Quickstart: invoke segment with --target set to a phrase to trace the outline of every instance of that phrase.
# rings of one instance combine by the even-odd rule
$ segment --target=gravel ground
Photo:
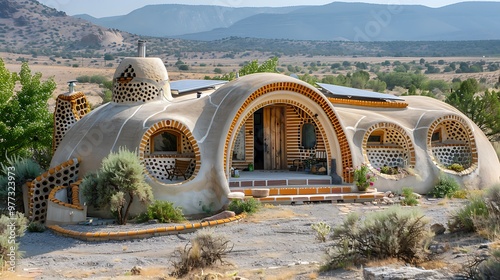
[[[223,234],[235,245],[226,258],[232,265],[220,267],[219,271],[234,272],[249,279],[362,279],[361,270],[337,271],[321,274],[317,272],[320,264],[324,262],[324,252],[329,243],[321,243],[316,240],[311,224],[324,221],[331,225],[335,225],[341,223],[346,214],[353,211],[365,213],[381,210],[387,205],[357,204],[336,204],[325,203],[305,205],[265,207],[258,213],[239,221],[216,227],[215,231]],[[131,280],[130,271],[135,265],[144,268],[140,278],[163,276],[168,279],[167,275],[171,270],[171,256],[175,249],[186,245],[194,233],[154,237],[144,239],[120,241],[89,242],[57,236],[50,231],[40,233],[27,233],[21,240],[20,248],[26,254],[19,264],[17,278],[54,279],[107,279],[124,277]],[[446,225],[449,215],[464,203],[460,200],[439,201],[422,199],[420,208],[431,220],[430,224],[441,223]],[[123,226],[110,225],[98,226],[72,226],[68,228],[86,231],[131,230],[139,225],[132,224]]]

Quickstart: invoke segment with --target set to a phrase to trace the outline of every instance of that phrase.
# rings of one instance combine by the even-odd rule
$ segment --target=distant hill
[[[285,14],[301,8],[302,6],[277,8],[238,8],[218,6],[196,5],[162,4],[164,5],[149,5],[133,11],[127,15],[99,18],[95,18],[86,14],[82,15],[75,15],[74,17],[81,18],[92,22],[98,25],[110,28],[117,28],[134,34],[138,34],[146,36],[161,37],[176,36],[186,34],[208,31],[218,28],[226,28],[231,26],[241,20],[259,14],[268,14],[272,15],[281,14]]]
[[[389,24],[379,23],[384,26],[376,40],[367,42],[357,42],[349,41],[348,33],[328,37],[321,33],[329,30],[318,31],[303,22],[314,22],[321,18],[325,23],[334,18],[341,18],[329,15],[327,7],[335,7],[336,3],[323,6],[295,7],[266,10],[275,14],[255,13],[236,22],[227,28],[220,28],[206,32],[198,32],[196,38],[210,39],[214,34],[225,39],[209,41],[189,40],[167,37],[152,37],[132,34],[120,28],[101,27],[90,22],[92,16],[82,19],[68,16],[63,12],[45,6],[34,0],[0,0],[0,52],[27,54],[33,56],[51,56],[51,61],[55,62],[57,58],[63,58],[66,64],[74,63],[75,57],[103,58],[103,54],[110,53],[116,57],[137,56],[137,40],[147,40],[147,55],[163,57],[170,56],[181,58],[190,55],[204,57],[227,57],[245,57],[249,53],[258,52],[265,56],[297,55],[384,56],[500,56],[500,40],[462,41],[445,41],[446,34],[437,37],[438,31],[428,38],[438,38],[437,41],[377,41],[393,33],[386,31],[399,25],[396,16],[391,16]],[[484,18],[464,27],[460,32],[447,32],[461,38],[489,37],[497,38],[498,20],[488,15],[499,10],[492,5],[489,12],[482,12],[484,2],[478,6],[465,3],[465,7],[473,14],[485,14]],[[356,13],[356,6],[370,7],[381,16],[380,8],[389,8],[382,5],[352,4],[339,3],[352,9],[351,15],[344,10],[344,21],[342,29],[355,31],[355,27],[348,24],[352,18],[362,19]],[[287,33],[287,26],[296,33],[295,38],[312,38],[322,36],[327,39],[313,41],[294,39],[272,39],[252,38],[250,32],[256,36],[268,34],[281,30],[281,38],[295,35]],[[468,17],[459,4],[446,7],[456,17],[462,16],[464,22],[470,22],[472,17]],[[249,8],[225,13],[224,20],[219,19],[219,24],[231,22],[226,18],[238,19],[238,13],[245,14]],[[435,11],[422,6],[407,6],[398,15],[410,10]],[[144,18],[137,20],[129,19],[131,25],[140,25],[146,22]],[[230,30],[241,30],[235,36],[225,37]],[[177,24],[174,20],[170,29],[175,31]],[[159,23],[158,26],[166,30],[168,25]],[[299,18],[302,24],[291,25]],[[417,34],[414,30],[409,29],[406,33]],[[288,18],[288,23],[281,19]],[[461,37],[457,35],[466,35],[469,37]],[[113,17],[106,20],[117,20]]]
[[[91,55],[94,51],[107,49],[110,52],[115,52],[119,49],[125,50],[130,49],[136,49],[136,42],[138,38],[128,33],[95,25],[88,21],[68,16],[63,12],[45,6],[34,0],[0,0],[0,51],[13,52],[30,52],[34,55],[54,54],[59,52],[77,51]]]
[[[375,4],[334,2],[323,6],[302,6],[282,8],[233,8],[217,6],[161,5],[147,6],[123,16],[97,19],[87,16],[79,16],[100,25],[141,35],[162,36],[196,40],[216,40],[229,37],[244,37],[274,39],[343,41],[416,41],[495,40],[500,39],[500,17],[498,13],[500,6],[500,2],[465,2],[438,8],[433,8],[417,5],[383,5]]]

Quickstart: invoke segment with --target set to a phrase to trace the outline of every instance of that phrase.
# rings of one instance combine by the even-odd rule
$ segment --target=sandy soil
[[[325,250],[332,241],[322,243],[316,240],[314,231],[310,228],[312,224],[323,221],[333,226],[341,223],[347,213],[355,211],[362,213],[377,211],[389,207],[385,205],[341,204],[324,203],[292,206],[269,206],[241,221],[214,228],[215,232],[223,234],[234,244],[233,250],[225,257],[230,264],[207,270],[203,273],[214,272],[224,275],[234,274],[251,279],[362,279],[362,269],[341,270],[319,273],[319,267],[325,260]],[[25,258],[21,260],[16,276],[9,275],[8,279],[16,278],[21,279],[113,279],[117,278],[130,279],[171,279],[168,275],[172,270],[171,257],[175,249],[186,245],[194,233],[149,238],[137,240],[98,242],[88,242],[57,236],[50,231],[42,233],[27,233],[21,240],[20,250],[25,251]],[[424,265],[429,268],[438,268],[451,276],[456,273],[467,259],[463,254],[457,255],[458,248],[470,248],[464,250],[472,250],[485,241],[477,236],[466,236],[447,233],[436,238],[441,244],[447,244],[449,251],[439,256],[438,260]],[[437,223],[446,224],[449,215],[463,204],[462,200],[430,200],[422,199],[421,206],[417,206],[430,220],[430,224]],[[110,230],[131,230],[139,225],[130,224],[123,226],[72,226],[72,230],[78,228],[83,231]],[[130,271],[135,265],[143,268],[141,276],[130,276]]]

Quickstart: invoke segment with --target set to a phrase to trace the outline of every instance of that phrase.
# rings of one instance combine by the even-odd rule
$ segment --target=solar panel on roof
[[[188,79],[186,80],[182,80],[174,81],[170,82],[170,86],[172,91],[177,91],[178,93],[182,93],[205,89],[213,87],[227,83],[227,81],[219,80],[196,80]]]
[[[317,83],[320,87],[337,97],[343,98],[364,99],[392,100],[395,101],[404,101],[404,99],[394,95],[375,92],[342,86],[327,84],[321,83]]]

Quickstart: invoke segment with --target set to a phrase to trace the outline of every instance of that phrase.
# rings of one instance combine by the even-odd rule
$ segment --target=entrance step
[[[375,191],[373,192],[353,192],[351,185],[339,185],[337,186],[312,186],[292,188],[288,186],[269,188],[269,195],[265,197],[257,197],[255,198],[264,203],[291,204],[313,202],[332,202],[336,203],[351,202],[368,202],[384,198],[384,193]],[[231,188],[231,192],[241,192],[245,194],[245,196],[252,196],[252,191],[257,188]]]
[[[249,179],[233,180],[228,183],[231,188],[246,187],[266,187],[289,186],[296,186],[319,185],[331,185],[331,178],[328,176],[321,176],[325,178],[317,178],[311,179],[307,178],[289,179]]]

